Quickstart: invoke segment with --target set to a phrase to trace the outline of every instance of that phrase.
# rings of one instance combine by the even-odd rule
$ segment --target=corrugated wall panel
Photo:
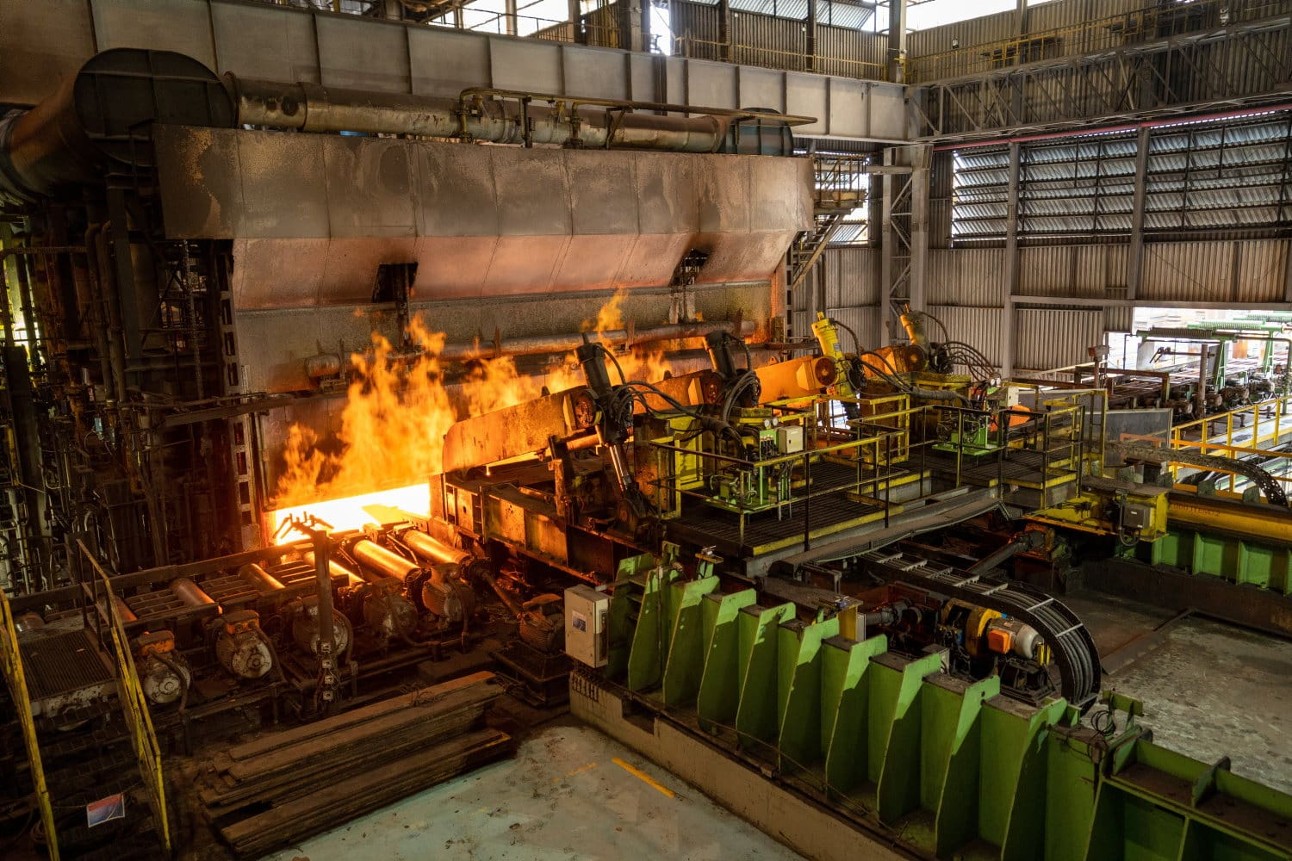
[[[716,6],[705,5],[678,0],[671,4],[671,26],[673,34],[679,42],[678,53],[693,58],[715,60],[719,59],[718,42],[719,38],[718,13]]]
[[[1130,332],[1133,324],[1134,308],[1128,305],[1112,306],[1105,309],[1104,328],[1106,332],[1124,333]]]
[[[1238,243],[1237,251],[1239,255],[1234,297],[1238,302],[1278,302],[1284,299],[1290,242],[1286,240],[1257,240]]]
[[[1052,245],[1021,248],[1019,264],[1019,295],[1066,297],[1106,298],[1110,295],[1119,296],[1126,286],[1127,249],[1125,245]]]
[[[877,305],[881,299],[880,278],[880,267],[881,257],[879,249],[862,246],[829,248],[823,254],[826,275],[825,300],[828,308],[868,305]]]
[[[818,25],[817,47],[818,67],[815,71],[825,74],[861,78],[883,78],[886,74],[887,37],[883,34],[827,25]]]
[[[908,36],[908,56],[914,58],[952,51],[952,40],[958,40],[961,50],[978,45],[1001,41],[1013,36],[1015,12],[1009,11],[915,31]]]
[[[786,70],[805,70],[806,35],[801,21],[746,12],[733,12],[731,26],[733,44],[732,62],[749,65]]]
[[[1030,309],[1022,307],[1016,311],[1015,342],[1015,370],[1046,370],[1088,361],[1087,348],[1103,343],[1104,310],[1090,310]]]
[[[1233,300],[1232,288],[1235,246],[1234,242],[1202,242],[1156,243],[1145,245],[1143,281],[1137,298],[1156,300],[1225,302]]]
[[[930,305],[927,312],[940,320],[946,328],[950,340],[962,341],[975,347],[996,365],[1001,363],[1004,328],[1006,324],[1005,313],[1002,308]],[[934,323],[932,328],[942,335]]]
[[[1090,22],[1124,14],[1142,8],[1146,5],[1145,0],[1060,0],[1032,6],[1027,11],[1027,23],[1029,31],[1037,32],[1078,27]]]
[[[852,330],[857,336],[863,349],[872,349],[876,346],[874,339],[879,323],[880,308],[873,306],[868,307],[853,307],[834,309],[829,312],[830,316],[838,322]],[[851,336],[845,331],[840,334],[845,350],[851,351],[853,347]]]
[[[994,306],[1004,305],[1004,248],[955,248],[951,249],[929,249],[927,268],[927,297],[930,304]]]

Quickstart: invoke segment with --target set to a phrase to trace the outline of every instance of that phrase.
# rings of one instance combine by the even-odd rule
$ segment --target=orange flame
[[[374,333],[370,351],[350,356],[353,380],[348,389],[336,445],[325,449],[314,430],[297,423],[289,429],[284,451],[284,469],[277,486],[278,517],[270,517],[274,528],[286,513],[313,512],[337,529],[356,528],[367,522],[378,522],[379,502],[424,516],[429,502],[428,477],[441,472],[444,435],[460,417],[480,415],[540,397],[545,390],[556,393],[585,383],[572,353],[541,377],[522,374],[511,356],[474,361],[454,399],[445,385],[439,358],[446,336],[429,331],[419,315],[410,322],[409,336],[418,349],[414,357],[400,356],[386,338]],[[632,351],[616,356],[626,379],[653,382],[664,378],[670,367],[661,351]],[[625,294],[620,290],[599,311],[595,320],[584,321],[584,331],[595,331],[610,351],[615,349],[604,333],[624,328],[621,304]],[[393,502],[381,498],[380,491],[392,495]]]

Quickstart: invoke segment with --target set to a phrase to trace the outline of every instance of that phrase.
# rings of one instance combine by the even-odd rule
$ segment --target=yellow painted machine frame
[[[7,596],[0,589],[0,660],[22,731],[41,819],[46,835],[46,848],[52,861],[58,861],[60,855],[51,801],[45,777],[38,739],[30,704],[30,698],[17,637],[16,623]]]
[[[169,857],[172,849],[160,748],[156,736],[146,698],[140,682],[127,635],[117,609],[118,604],[107,572],[83,543],[77,540],[81,556],[94,572],[90,585],[96,621],[106,624],[117,660],[115,664],[119,678],[119,696],[149,803],[164,850]]]

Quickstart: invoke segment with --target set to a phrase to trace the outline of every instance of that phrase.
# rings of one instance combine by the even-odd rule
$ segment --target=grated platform
[[[22,638],[20,648],[28,687],[33,701],[112,682],[113,675],[88,631],[82,629]]]

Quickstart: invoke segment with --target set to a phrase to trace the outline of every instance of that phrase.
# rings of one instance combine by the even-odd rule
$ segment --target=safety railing
[[[895,432],[901,436],[891,451],[892,462],[901,462],[908,459],[910,452],[910,432],[913,416],[924,414],[924,407],[910,407],[910,396],[903,393],[882,396],[852,397],[841,397],[819,401],[817,417],[820,428],[851,428],[860,437]]]
[[[901,477],[902,470],[889,466],[898,463],[894,451],[905,442],[905,431],[889,431],[835,441],[850,434],[836,428],[820,427],[807,423],[803,450],[766,458],[752,459],[693,448],[659,440],[651,441],[658,478],[650,482],[665,494],[693,499],[738,514],[738,540],[744,543],[750,517],[774,512],[779,520],[801,507],[804,513],[804,540],[809,541],[812,530],[811,507],[814,500],[846,491],[868,499],[885,493],[892,482]],[[813,466],[824,459],[853,468],[847,479],[835,472],[833,480],[813,482]],[[693,464],[685,479],[670,475],[668,459],[681,457]],[[883,517],[887,523],[888,505],[884,498]]]
[[[1283,395],[1174,426],[1171,432],[1171,446],[1176,449],[1194,449],[1204,454],[1214,451],[1255,450],[1261,449],[1263,444],[1279,445],[1285,442],[1284,436],[1292,437],[1292,395]]]
[[[930,407],[939,417],[939,441],[930,443],[934,449],[954,455],[952,474],[954,487],[967,482],[969,467],[973,467],[979,480],[994,470],[998,487],[1008,483],[1044,490],[1051,485],[1075,479],[1083,472],[1088,453],[1096,443],[1088,438],[1086,430],[1089,414],[1088,405],[1060,400],[1034,410],[1023,408],[989,410],[953,405]],[[1007,463],[1020,461],[1019,454],[1029,454],[1033,457],[1024,465],[1036,478],[1007,474]]]
[[[684,33],[673,38],[672,55],[690,59],[719,60],[745,65],[789,71],[812,71],[835,76],[868,80],[887,80],[888,72],[885,64],[826,53],[809,55],[803,50],[787,50],[742,42],[734,39],[730,42],[721,42]]]
[[[847,213],[864,203],[868,191],[867,176],[869,157],[863,156],[815,155],[814,160],[814,187],[815,205],[818,213],[825,212]]]
[[[105,627],[117,659],[115,663],[119,677],[119,696],[158,835],[167,854],[171,852],[171,843],[161,754],[146,698],[142,689],[127,635],[120,617],[110,579],[106,571],[82,541],[77,541],[81,558],[93,573],[88,579],[91,602],[90,612],[101,634]]]
[[[31,708],[31,702],[17,637],[17,626],[7,596],[0,589],[0,661],[22,732],[37,804],[45,834],[46,850],[51,861],[58,861],[60,856],[51,800],[45,776],[39,742]]]
[[[501,35],[508,35],[554,42],[586,44],[598,47],[627,47],[622,43],[620,29],[616,23],[602,24],[583,18],[578,21],[552,19],[517,13],[497,12],[482,18],[473,17],[460,19],[454,17],[455,13],[446,13],[442,19],[429,22],[429,26]]]
[[[906,65],[908,82],[917,83],[961,77],[1042,60],[1081,55],[1126,46],[1147,43],[1286,13],[1289,9],[1289,0],[1256,0],[1237,4],[1231,0],[1196,0],[1189,3],[1147,3],[1141,8],[1064,27],[1032,32],[996,41],[960,47],[910,58]]]

